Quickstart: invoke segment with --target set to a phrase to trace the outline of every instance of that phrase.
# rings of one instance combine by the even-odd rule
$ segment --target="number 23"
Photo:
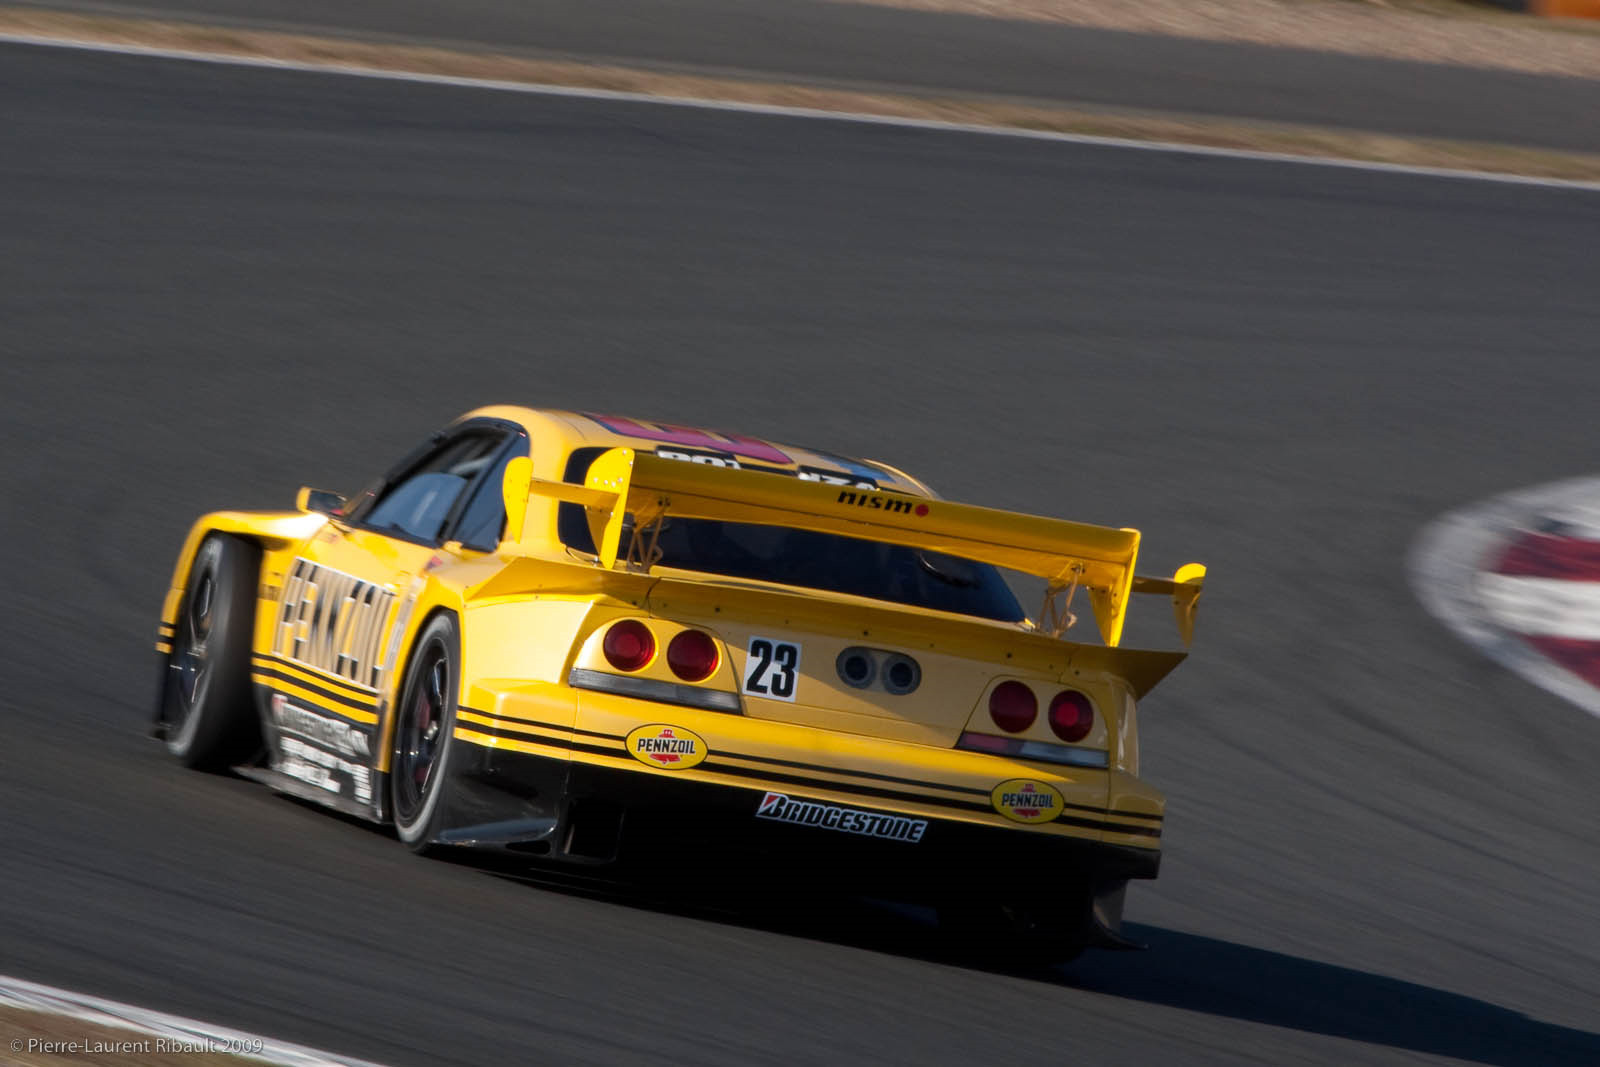
[[[743,690],[749,694],[789,701],[794,701],[797,676],[800,659],[800,645],[761,637],[751,637],[748,648]]]

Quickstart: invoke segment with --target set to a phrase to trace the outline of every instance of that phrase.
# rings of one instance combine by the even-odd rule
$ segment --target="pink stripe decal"
[[[711,451],[723,452],[767,462],[787,465],[793,462],[790,457],[770,444],[753,438],[661,423],[646,424],[624,417],[587,414],[593,420],[612,432],[620,435]]]

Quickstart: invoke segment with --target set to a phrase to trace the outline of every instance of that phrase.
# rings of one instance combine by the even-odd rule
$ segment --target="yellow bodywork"
[[[217,512],[200,518],[184,543],[163,608],[159,650],[168,653],[195,549],[210,532],[238,535],[262,547],[252,659],[254,680],[266,690],[373,731],[371,769],[389,770],[395,702],[418,631],[439,611],[457,617],[462,669],[454,741],[651,776],[802,794],[808,798],[923,817],[1151,850],[1158,848],[1164,797],[1138,777],[1136,702],[1183,658],[1183,653],[1118,648],[1132,594],[1170,596],[1183,641],[1189,641],[1205,568],[1191,563],[1169,579],[1135,576],[1139,533],[948,502],[892,467],[871,464],[879,488],[811,481],[811,468],[831,468],[837,457],[660,424],[494,406],[463,418],[501,420],[526,434],[528,454],[508,463],[501,485],[506,533],[494,551],[415,543],[318,513]],[[1064,640],[1048,626],[994,622],[827,592],[656,567],[637,547],[662,517],[693,517],[810,530],[931,550],[1036,576],[1059,598],[1083,589],[1098,622],[1099,643]],[[641,619],[652,632],[659,652],[637,677],[678,685],[660,652],[682,628],[702,629],[717,641],[720,661],[702,688],[736,695],[738,713],[667,704],[570,685],[574,670],[616,674],[600,650],[605,627],[622,618]],[[995,732],[987,713],[989,693],[1008,680],[1028,686],[1042,703],[1065,686],[1087,695],[1096,710],[1094,729],[1075,747],[1104,755],[1105,767],[1066,765],[956,748],[964,729]],[[834,672],[835,658],[854,645],[915,656],[923,678],[914,704],[846,686]],[[756,637],[795,642],[805,656],[792,699],[770,699],[739,691]],[[1032,823],[998,800],[1002,786],[1018,780],[1060,795],[1060,813]],[[675,447],[703,438],[735,455],[758,455],[767,470],[731,469],[672,457]],[[640,736],[655,738],[665,726],[675,738],[695,738],[693,758],[657,764],[641,758]],[[558,508],[583,507],[596,553],[575,552],[558,537]],[[579,448],[599,450],[582,485],[565,481],[567,459]],[[339,624],[317,631],[317,600],[340,597]],[[1042,714],[1021,738],[1056,744]],[[634,553],[622,551],[623,531],[632,523]]]

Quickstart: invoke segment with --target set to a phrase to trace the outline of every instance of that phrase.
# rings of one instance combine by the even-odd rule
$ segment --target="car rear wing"
[[[597,565],[609,569],[617,567],[625,516],[631,516],[635,530],[622,565],[647,572],[654,559],[652,527],[668,516],[790,527],[906,546],[978,561],[1044,578],[1048,582],[1047,607],[1056,595],[1086,589],[1104,642],[1111,647],[1119,643],[1130,595],[1135,592],[1166,593],[1184,606],[1178,611],[1180,632],[1188,643],[1205,568],[1190,563],[1171,580],[1136,577],[1133,571],[1141,536],[1137,530],[1110,528],[920,497],[884,490],[707,466],[619,447],[605,452],[592,463],[583,486],[531,477],[531,463],[522,457],[507,466],[505,484],[509,539],[520,540],[528,499],[533,494],[584,506],[597,552]]]

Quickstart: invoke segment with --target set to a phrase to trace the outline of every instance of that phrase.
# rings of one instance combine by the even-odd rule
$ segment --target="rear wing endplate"
[[[1171,596],[1177,628],[1184,646],[1192,644],[1195,619],[1206,573],[1205,565],[1197,563],[1188,563],[1179,568],[1171,579],[1162,579],[1135,575],[1131,590],[1135,594],[1162,594]]]

